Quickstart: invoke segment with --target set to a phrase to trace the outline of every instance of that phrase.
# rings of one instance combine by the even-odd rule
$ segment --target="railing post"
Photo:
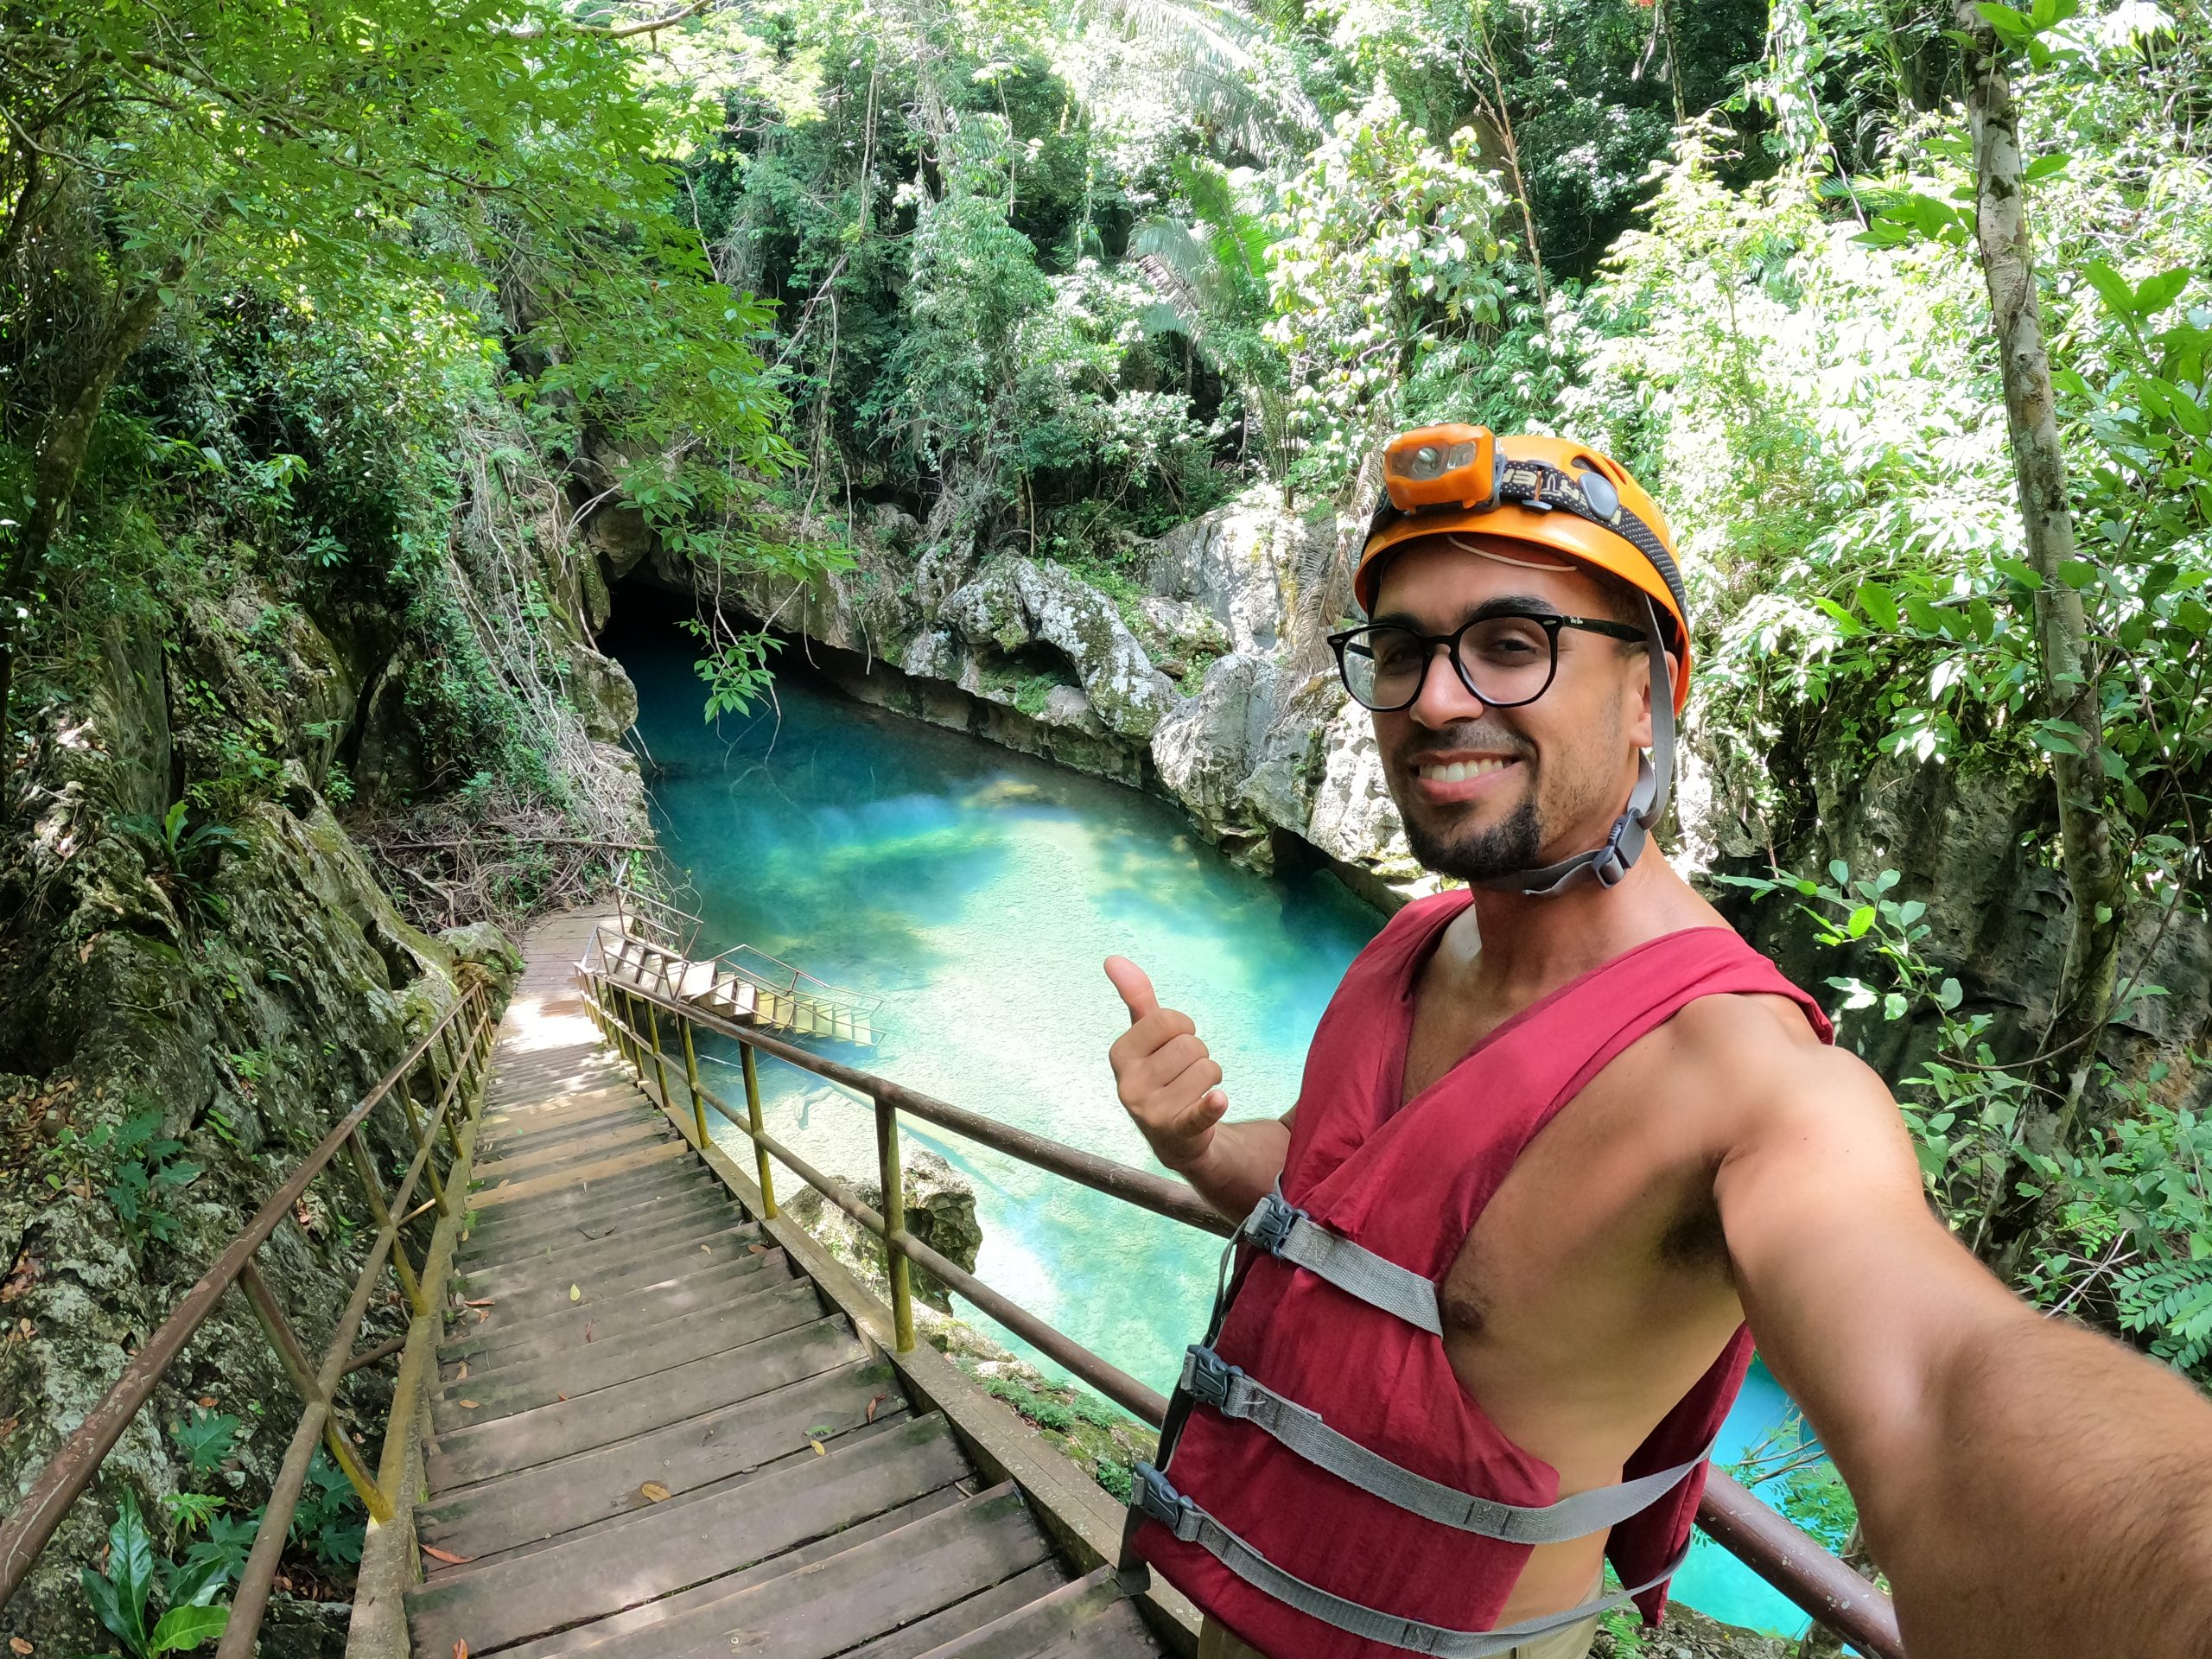
[[[644,1001],[653,1062],[660,1103],[664,1109],[669,1100],[666,1073],[658,1027],[658,1005],[648,997]]]
[[[419,1315],[428,1314],[430,1306],[407,1255],[398,1227],[393,1217],[358,1128],[347,1141],[348,1150],[365,1192],[373,1220],[379,1229],[391,1231],[393,1263],[411,1310]]]
[[[685,1014],[678,1012],[675,1016],[682,1037],[687,1086],[694,1112],[699,1147],[702,1154],[709,1143],[709,1129],[705,1106],[697,1067],[691,1020]]]
[[[764,1127],[754,1048],[748,1043],[741,1044],[741,1063],[747,1105],[748,1121],[756,1156],[758,1181],[763,1201],[764,1219],[775,1219],[779,1212],[774,1193],[770,1155],[759,1139]]]
[[[644,1075],[643,1052],[638,1039],[638,1024],[635,1001],[626,988],[616,983],[613,988],[620,999],[621,1015],[620,1025],[623,1030],[625,1058],[637,1073],[641,1082]]]
[[[279,1305],[250,1258],[241,1268],[238,1281],[305,1408],[321,1414],[321,1431],[326,1446],[372,1517],[380,1523],[391,1521],[393,1511],[383,1491],[359,1465],[336,1416],[334,1402],[321,1389]]]
[[[414,1099],[407,1079],[403,1077],[395,1081],[392,1092],[401,1100],[416,1147],[424,1154],[424,1173],[442,1214],[451,1214],[451,1207],[442,1180],[435,1168],[435,1160],[419,1109]]]
[[[910,1282],[910,1265],[905,1255],[892,1244],[893,1236],[905,1230],[902,1173],[896,1109],[880,1097],[872,1101],[874,1111],[886,1233],[884,1240],[887,1271],[891,1290],[895,1352],[910,1352],[915,1346]]]

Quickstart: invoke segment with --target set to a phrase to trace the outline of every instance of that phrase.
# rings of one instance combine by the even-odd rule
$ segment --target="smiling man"
[[[1297,1105],[1280,1119],[1226,1122],[1222,1075],[1187,1015],[1160,1007],[1142,971],[1118,957],[1106,965],[1133,1021],[1110,1051],[1121,1098],[1161,1160],[1243,1227],[1241,1267],[1186,1363],[1155,1468],[1142,1469],[1129,1546],[1205,1611],[1201,1657],[1580,1659],[1602,1611],[1632,1601],[1655,1620],[1689,1538],[1707,1453],[1758,1343],[1851,1484],[1913,1656],[2212,1656],[2212,1412],[2185,1382],[2112,1342],[2036,1314],[1983,1270],[1929,1211],[1908,1134],[1880,1078],[1830,1043],[1827,1020],[1647,845],[1663,810],[1690,663],[1687,605],[1664,518],[1622,467],[1577,443],[1452,425],[1395,439],[1354,590],[1372,620],[1332,639],[1346,688],[1368,709],[1412,848],[1427,867],[1467,884],[1403,909],[1351,966],[1315,1034]],[[1599,1595],[1608,1556],[1625,1588]]]

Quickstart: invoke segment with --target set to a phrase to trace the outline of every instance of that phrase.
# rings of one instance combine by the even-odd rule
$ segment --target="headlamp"
[[[1454,423],[1418,429],[1390,440],[1383,454],[1384,487],[1390,503],[1401,512],[1450,503],[1474,510],[1491,502],[1497,488],[1497,454],[1495,436],[1488,428]]]

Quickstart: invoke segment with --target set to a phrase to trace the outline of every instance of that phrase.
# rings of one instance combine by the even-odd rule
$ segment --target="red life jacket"
[[[1704,1486],[1704,1457],[1736,1396],[1752,1353],[1749,1331],[1740,1327],[1706,1374],[1652,1432],[1624,1470],[1624,1485],[1558,1502],[1557,1471],[1509,1440],[1460,1383],[1446,1359],[1433,1297],[1484,1208],[1527,1144],[1609,1061],[1700,996],[1752,992],[1791,997],[1824,1041],[1832,1033],[1817,1006],[1730,930],[1697,928],[1653,939],[1593,969],[1507,1020],[1419,1097],[1399,1105],[1418,969],[1471,896],[1455,891],[1408,906],[1355,961],[1319,1024],[1309,1054],[1281,1185],[1246,1227],[1247,1260],[1211,1346],[1194,1347],[1163,1442],[1162,1470],[1141,1469],[1130,1549],[1246,1642],[1277,1659],[1393,1659],[1405,1649],[1478,1659],[1585,1618],[1591,1607],[1500,1630],[1495,1624],[1534,1545],[1611,1528],[1606,1552],[1649,1623],[1658,1622]]]

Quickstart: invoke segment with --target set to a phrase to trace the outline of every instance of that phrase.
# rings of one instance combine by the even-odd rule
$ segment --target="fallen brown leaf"
[[[668,1500],[671,1496],[671,1490],[660,1483],[649,1481],[643,1484],[639,1489],[640,1494],[649,1502],[656,1503]]]
[[[450,1565],[469,1564],[476,1558],[450,1553],[423,1543],[420,1547],[423,1554],[439,1561]]]
[[[496,1299],[465,1299],[463,1306],[480,1308],[496,1306]]]
[[[455,1381],[466,1380],[469,1374],[469,1369],[467,1362],[463,1360],[459,1364]]]
[[[880,1403],[889,1397],[887,1393],[878,1393],[873,1396],[868,1404],[865,1419],[866,1422],[872,1423]]]
[[[767,1253],[766,1248],[756,1243],[748,1244],[748,1253],[757,1255],[764,1255]]]
[[[457,1405],[463,1408],[474,1409],[479,1408],[479,1402],[472,1399],[462,1398],[457,1401]]]
[[[10,1651],[21,1659],[25,1659],[35,1652],[33,1644],[23,1637],[17,1636],[10,1637],[9,1645]]]
[[[451,1659],[469,1659],[469,1649],[466,1641],[458,1639],[454,1643]]]
[[[213,1409],[218,1404],[217,1396],[211,1395],[200,1397],[195,1403],[203,1409]]]
[[[588,1344],[593,1339],[594,1321],[588,1320],[584,1330],[583,1341]]]

